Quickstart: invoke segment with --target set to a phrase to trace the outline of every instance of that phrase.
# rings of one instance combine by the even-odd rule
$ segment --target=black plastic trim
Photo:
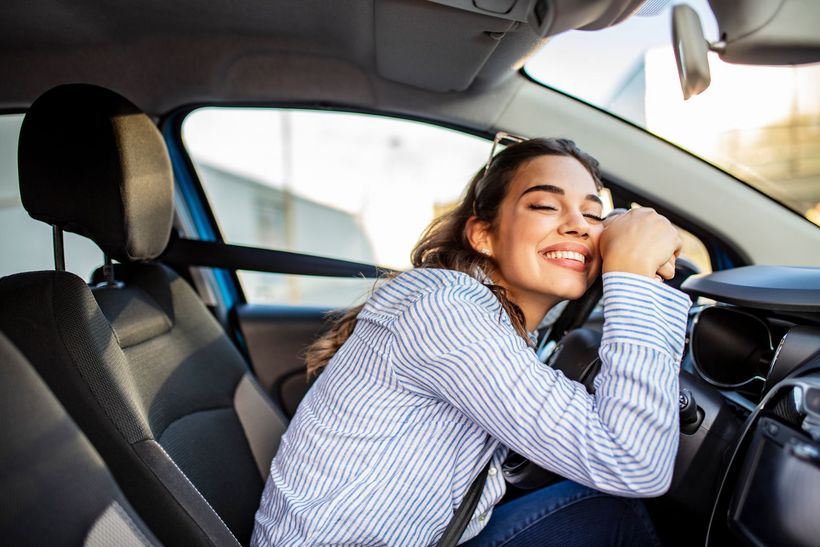
[[[777,266],[755,265],[710,274],[690,277],[682,284],[682,290],[691,295],[703,296],[727,303],[757,309],[781,311],[820,313],[820,267]]]

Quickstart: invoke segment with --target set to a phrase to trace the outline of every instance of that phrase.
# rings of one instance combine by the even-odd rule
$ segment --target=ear
[[[471,247],[476,251],[493,257],[493,249],[490,225],[488,222],[479,219],[475,216],[471,216],[467,221],[465,228],[465,233]]]

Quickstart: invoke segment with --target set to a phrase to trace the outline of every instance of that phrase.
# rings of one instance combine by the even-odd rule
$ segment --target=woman
[[[603,225],[598,162],[564,139],[534,139],[507,147],[474,177],[460,206],[432,224],[412,253],[413,269],[385,282],[363,306],[348,313],[307,354],[311,374],[325,368],[301,404],[274,459],[256,519],[253,545],[432,545],[438,540],[475,476],[492,461],[477,510],[461,539],[471,545],[510,544],[561,545],[658,544],[641,504],[624,498],[662,495],[670,483],[678,436],[677,379],[689,299],[656,279],[672,277],[680,242],[673,225],[650,209],[635,209]],[[603,271],[605,322],[595,396],[536,359],[530,334],[556,302],[580,297]],[[493,509],[506,490],[500,467],[510,449],[570,479]]]

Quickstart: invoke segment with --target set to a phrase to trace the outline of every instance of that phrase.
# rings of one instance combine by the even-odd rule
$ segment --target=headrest
[[[53,88],[37,99],[26,113],[20,132],[18,155],[20,190],[23,205],[31,217],[92,239],[105,253],[122,262],[153,259],[167,246],[173,219],[173,181],[170,161],[162,136],[153,122],[131,102],[114,92],[97,86],[71,83]]]

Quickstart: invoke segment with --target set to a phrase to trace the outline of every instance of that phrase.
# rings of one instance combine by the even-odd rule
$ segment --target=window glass
[[[183,123],[182,135],[226,241],[237,244],[265,247],[368,263],[401,270],[410,267],[410,251],[429,222],[456,202],[473,174],[485,163],[491,145],[487,140],[448,129],[406,120],[348,113],[248,108],[206,108],[193,111]],[[366,295],[374,281],[239,272],[247,301],[304,305],[347,306]]]
[[[645,9],[614,27],[594,32],[570,31],[550,39],[526,64],[525,71],[533,78],[623,118],[701,157],[820,225],[820,63],[796,66],[745,66],[725,63],[714,53],[709,54],[711,84],[702,94],[685,101],[681,90],[672,46],[671,15],[673,3],[658,10]],[[686,1],[698,12],[707,40],[718,40],[717,23],[707,0]]]
[[[0,115],[0,252],[3,258],[0,262],[0,276],[25,271],[45,270],[54,269],[54,262],[51,227],[44,223],[30,218],[22,206],[19,191],[17,165],[17,145],[23,114],[17,115]],[[67,232],[64,236],[66,269],[88,280],[94,269],[102,263],[102,254],[93,242],[87,239]]]
[[[226,242],[344,259],[402,270],[410,267],[410,252],[428,223],[457,204],[470,178],[485,163],[491,144],[486,140],[436,126],[405,120],[359,114],[259,108],[206,108],[193,111],[183,123],[182,135]],[[374,286],[374,280],[237,272],[248,302],[314,306],[347,307],[363,299]],[[694,236],[683,234],[688,244],[685,254],[692,257],[705,272],[711,270],[705,248]],[[611,208],[611,195],[604,189],[605,215]]]

